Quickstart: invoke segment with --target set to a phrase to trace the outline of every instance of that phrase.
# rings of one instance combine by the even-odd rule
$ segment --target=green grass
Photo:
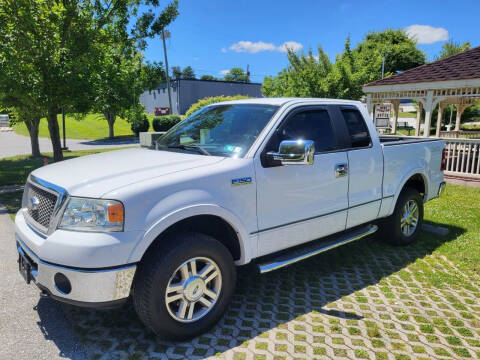
[[[399,112],[399,118],[416,118],[417,114],[416,110],[411,112]]]
[[[108,124],[103,115],[96,113],[86,114],[86,117],[78,117],[73,115],[66,115],[66,134],[68,139],[85,139],[96,140],[106,138],[108,137]],[[114,126],[115,136],[120,136],[133,135],[129,123],[125,120],[117,116]],[[39,129],[39,137],[49,137],[49,133],[48,128],[47,121],[44,117],[40,122]],[[20,122],[13,126],[14,131],[20,135],[29,136],[28,131],[24,123]],[[63,137],[61,115],[58,115],[59,126],[60,130],[60,136]],[[151,124],[154,115],[147,115],[150,122],[149,131],[153,131]]]
[[[6,208],[7,213],[9,214],[13,222],[16,213],[21,206],[21,202],[23,191],[17,191],[13,192],[0,194],[0,203],[4,205]]]
[[[0,186],[19,184],[24,184],[30,172],[44,165],[44,158],[46,157],[49,163],[53,162],[53,153],[46,153],[40,158],[35,158],[28,155],[22,155],[0,159]],[[127,148],[129,147],[123,147],[119,148],[115,148],[77,151],[63,152],[65,160],[81,156],[89,155],[102,152],[111,151]]]

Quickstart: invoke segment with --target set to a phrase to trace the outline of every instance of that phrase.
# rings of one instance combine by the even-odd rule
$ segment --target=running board
[[[292,264],[306,259],[324,252],[349,243],[360,239],[376,232],[378,228],[376,225],[370,225],[359,228],[330,237],[323,240],[318,240],[292,250],[286,250],[275,256],[265,259],[266,262],[257,264],[259,269],[260,273],[264,273],[279,269]]]

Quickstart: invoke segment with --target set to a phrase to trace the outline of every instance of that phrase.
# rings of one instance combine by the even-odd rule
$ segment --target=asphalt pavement
[[[17,359],[35,359],[35,360],[68,358],[75,359],[86,359],[90,357],[84,347],[77,339],[70,326],[62,307],[67,306],[50,299],[39,298],[39,289],[32,283],[28,286],[18,272],[17,255],[14,237],[14,225],[4,207],[0,204],[0,335],[0,359],[4,360]]]
[[[30,138],[25,136],[19,135],[12,131],[6,132],[2,131],[0,134],[0,158],[8,157],[18,155],[31,154],[31,149]],[[71,150],[90,150],[116,147],[133,146],[138,145],[138,139],[132,138],[127,139],[113,140],[89,140],[67,139],[66,142],[67,147]],[[39,138],[40,152],[52,152],[52,146],[49,138]]]

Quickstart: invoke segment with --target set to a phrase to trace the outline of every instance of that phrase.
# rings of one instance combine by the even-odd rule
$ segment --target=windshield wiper
[[[202,154],[207,156],[211,156],[211,154],[206,150],[202,147],[198,145],[194,144],[186,145],[181,144],[179,145],[170,145],[166,147],[169,148],[177,149],[190,150],[194,150]]]

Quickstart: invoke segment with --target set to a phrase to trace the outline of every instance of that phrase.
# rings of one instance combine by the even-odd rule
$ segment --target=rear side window
[[[367,127],[364,120],[362,116],[358,110],[350,109],[341,109],[341,111],[345,120],[351,142],[352,148],[367,147],[371,145],[371,141]]]

